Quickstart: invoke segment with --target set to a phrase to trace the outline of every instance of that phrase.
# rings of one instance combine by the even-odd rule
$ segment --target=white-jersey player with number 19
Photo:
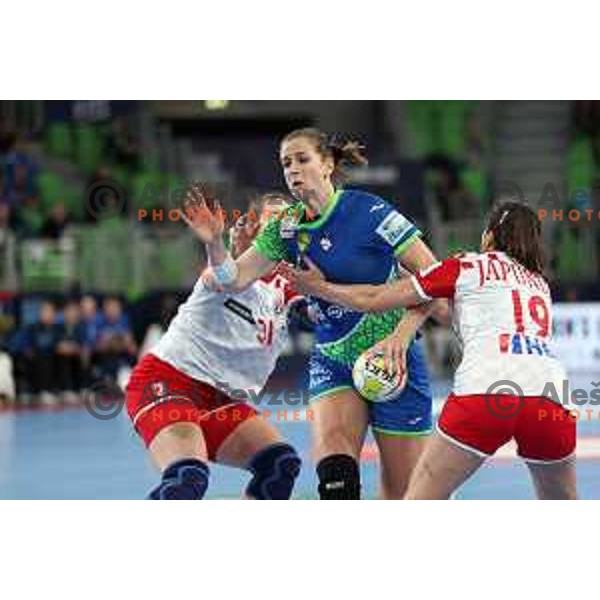
[[[465,254],[445,260],[407,279],[383,286],[337,286],[325,281],[314,269],[294,274],[297,289],[363,311],[383,311],[398,306],[410,306],[440,298],[449,298],[453,304],[453,323],[463,345],[463,357],[455,375],[454,387],[440,415],[436,434],[429,443],[411,478],[406,498],[447,498],[490,456],[513,438],[516,442],[519,455],[527,462],[539,498],[576,498],[575,460],[576,420],[563,404],[562,392],[566,374],[551,348],[552,320],[552,301],[548,285],[543,275],[543,253],[540,223],[534,211],[519,203],[506,202],[494,208],[482,238],[482,252]]]
[[[148,448],[153,460],[162,472],[162,481],[149,495],[150,499],[202,499],[208,484],[208,461],[248,469],[253,475],[244,495],[252,499],[289,499],[300,468],[300,460],[294,448],[286,443],[272,424],[259,416],[256,409],[245,401],[264,387],[288,338],[287,325],[288,309],[299,297],[276,271],[237,294],[219,293],[204,276],[199,278],[190,296],[181,307],[160,342],[146,354],[134,369],[127,387],[127,409],[134,426]],[[259,220],[236,223],[231,232],[232,253],[237,256],[247,249],[259,230]],[[188,222],[193,229],[197,215],[191,215]],[[222,235],[222,222],[216,234]],[[273,198],[269,197],[271,210],[274,205]]]

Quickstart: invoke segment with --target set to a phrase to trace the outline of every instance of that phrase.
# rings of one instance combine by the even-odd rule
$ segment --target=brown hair
[[[486,231],[493,233],[494,243],[494,249],[505,253],[534,273],[543,274],[545,259],[540,220],[535,212],[529,207],[516,201],[502,201],[493,208],[488,220]]]
[[[290,205],[292,203],[288,195],[282,192],[269,192],[252,197],[249,203],[248,210],[253,210],[259,214],[262,214],[271,202],[282,200]]]
[[[343,183],[347,177],[345,170],[346,167],[354,165],[366,165],[368,161],[365,154],[365,146],[356,141],[352,140],[342,141],[334,136],[329,136],[323,132],[316,128],[303,128],[292,131],[284,137],[281,144],[297,138],[306,138],[313,144],[316,150],[323,158],[332,157],[334,164],[334,170],[332,174],[332,181],[336,184]]]

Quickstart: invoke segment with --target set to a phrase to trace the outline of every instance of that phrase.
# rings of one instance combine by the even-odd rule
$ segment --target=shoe
[[[80,404],[81,400],[80,395],[73,391],[65,391],[61,393],[61,399],[64,404],[70,406],[76,406]]]
[[[53,407],[59,405],[60,401],[58,397],[54,394],[50,392],[46,391],[42,391],[38,396],[38,401],[42,406]]]

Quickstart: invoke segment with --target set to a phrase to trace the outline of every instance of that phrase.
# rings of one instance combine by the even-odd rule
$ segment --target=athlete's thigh
[[[406,493],[411,475],[426,445],[428,435],[413,436],[409,435],[394,435],[373,431],[380,455],[380,499],[402,499]]]
[[[485,457],[460,447],[446,439],[436,432],[430,438],[412,474],[406,495],[406,499],[446,499],[475,472],[484,461]]]
[[[408,378],[405,386],[397,396],[385,402],[375,402],[369,403],[369,414],[370,424],[374,432],[396,436],[427,436],[432,431],[432,396],[426,364],[420,343],[414,342],[411,346],[407,356],[407,364]]]
[[[316,461],[333,454],[347,454],[358,460],[363,445],[368,423],[368,411],[365,401],[352,389],[347,388],[323,395],[315,402],[310,405],[313,411],[312,432],[314,457]]]
[[[545,500],[577,500],[576,462],[574,457],[570,457],[565,460],[552,463],[537,463],[527,462],[530,473],[538,499]]]
[[[246,468],[252,457],[265,448],[285,440],[277,429],[260,415],[251,415],[234,430],[229,435],[221,444],[216,454],[215,459],[217,463],[240,468]]]
[[[411,349],[407,357],[408,379],[406,386],[398,396],[387,402],[371,403],[369,407],[370,424],[380,452],[380,497],[385,499],[402,498],[406,491],[411,474],[424,448],[432,429],[432,399],[427,370],[420,344],[411,344]]]
[[[310,406],[313,413],[312,426],[313,454],[316,461],[333,454],[348,454],[358,460],[368,425],[368,409],[366,401],[358,395],[353,386],[352,373],[349,366],[325,356],[316,349],[311,356],[309,370]]]
[[[518,421],[515,436],[519,455],[524,459],[528,467],[539,499],[577,499],[577,492],[575,458],[577,435],[577,421],[564,406],[557,404],[546,398],[528,398],[524,399]]]
[[[207,462],[208,454],[202,430],[199,425],[191,422],[179,422],[170,424],[159,431],[149,445],[148,450],[153,461],[159,470],[163,470],[172,463],[188,458],[195,458]]]

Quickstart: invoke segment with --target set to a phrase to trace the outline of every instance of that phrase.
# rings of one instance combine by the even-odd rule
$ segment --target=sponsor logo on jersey
[[[376,233],[392,246],[395,246],[412,227],[412,224],[407,219],[397,212],[393,211],[384,219],[376,230]]]
[[[320,243],[321,248],[325,251],[329,251],[333,244],[329,238],[325,236],[326,237],[321,238]]]
[[[294,235],[295,235],[298,228],[298,222],[297,218],[293,215],[289,215],[282,218],[280,226],[280,237],[283,239],[293,239]]]
[[[150,386],[152,396],[155,398],[161,398],[167,395],[167,386],[165,382],[159,381],[157,382],[152,382]]]
[[[233,298],[227,298],[224,303],[224,307],[252,325],[256,325],[256,321],[250,308],[239,301]]]
[[[499,335],[499,348],[501,353],[505,354],[507,353],[520,355],[523,354],[545,356],[555,358],[555,356],[548,344],[546,340],[531,336],[519,333],[514,334],[504,333]]]
[[[341,306],[334,305],[330,305],[326,310],[326,317],[333,319],[341,319],[346,313],[353,312]]]
[[[298,249],[300,253],[304,253],[307,249],[310,244],[311,236],[310,232],[304,230],[298,231],[297,241]]]

